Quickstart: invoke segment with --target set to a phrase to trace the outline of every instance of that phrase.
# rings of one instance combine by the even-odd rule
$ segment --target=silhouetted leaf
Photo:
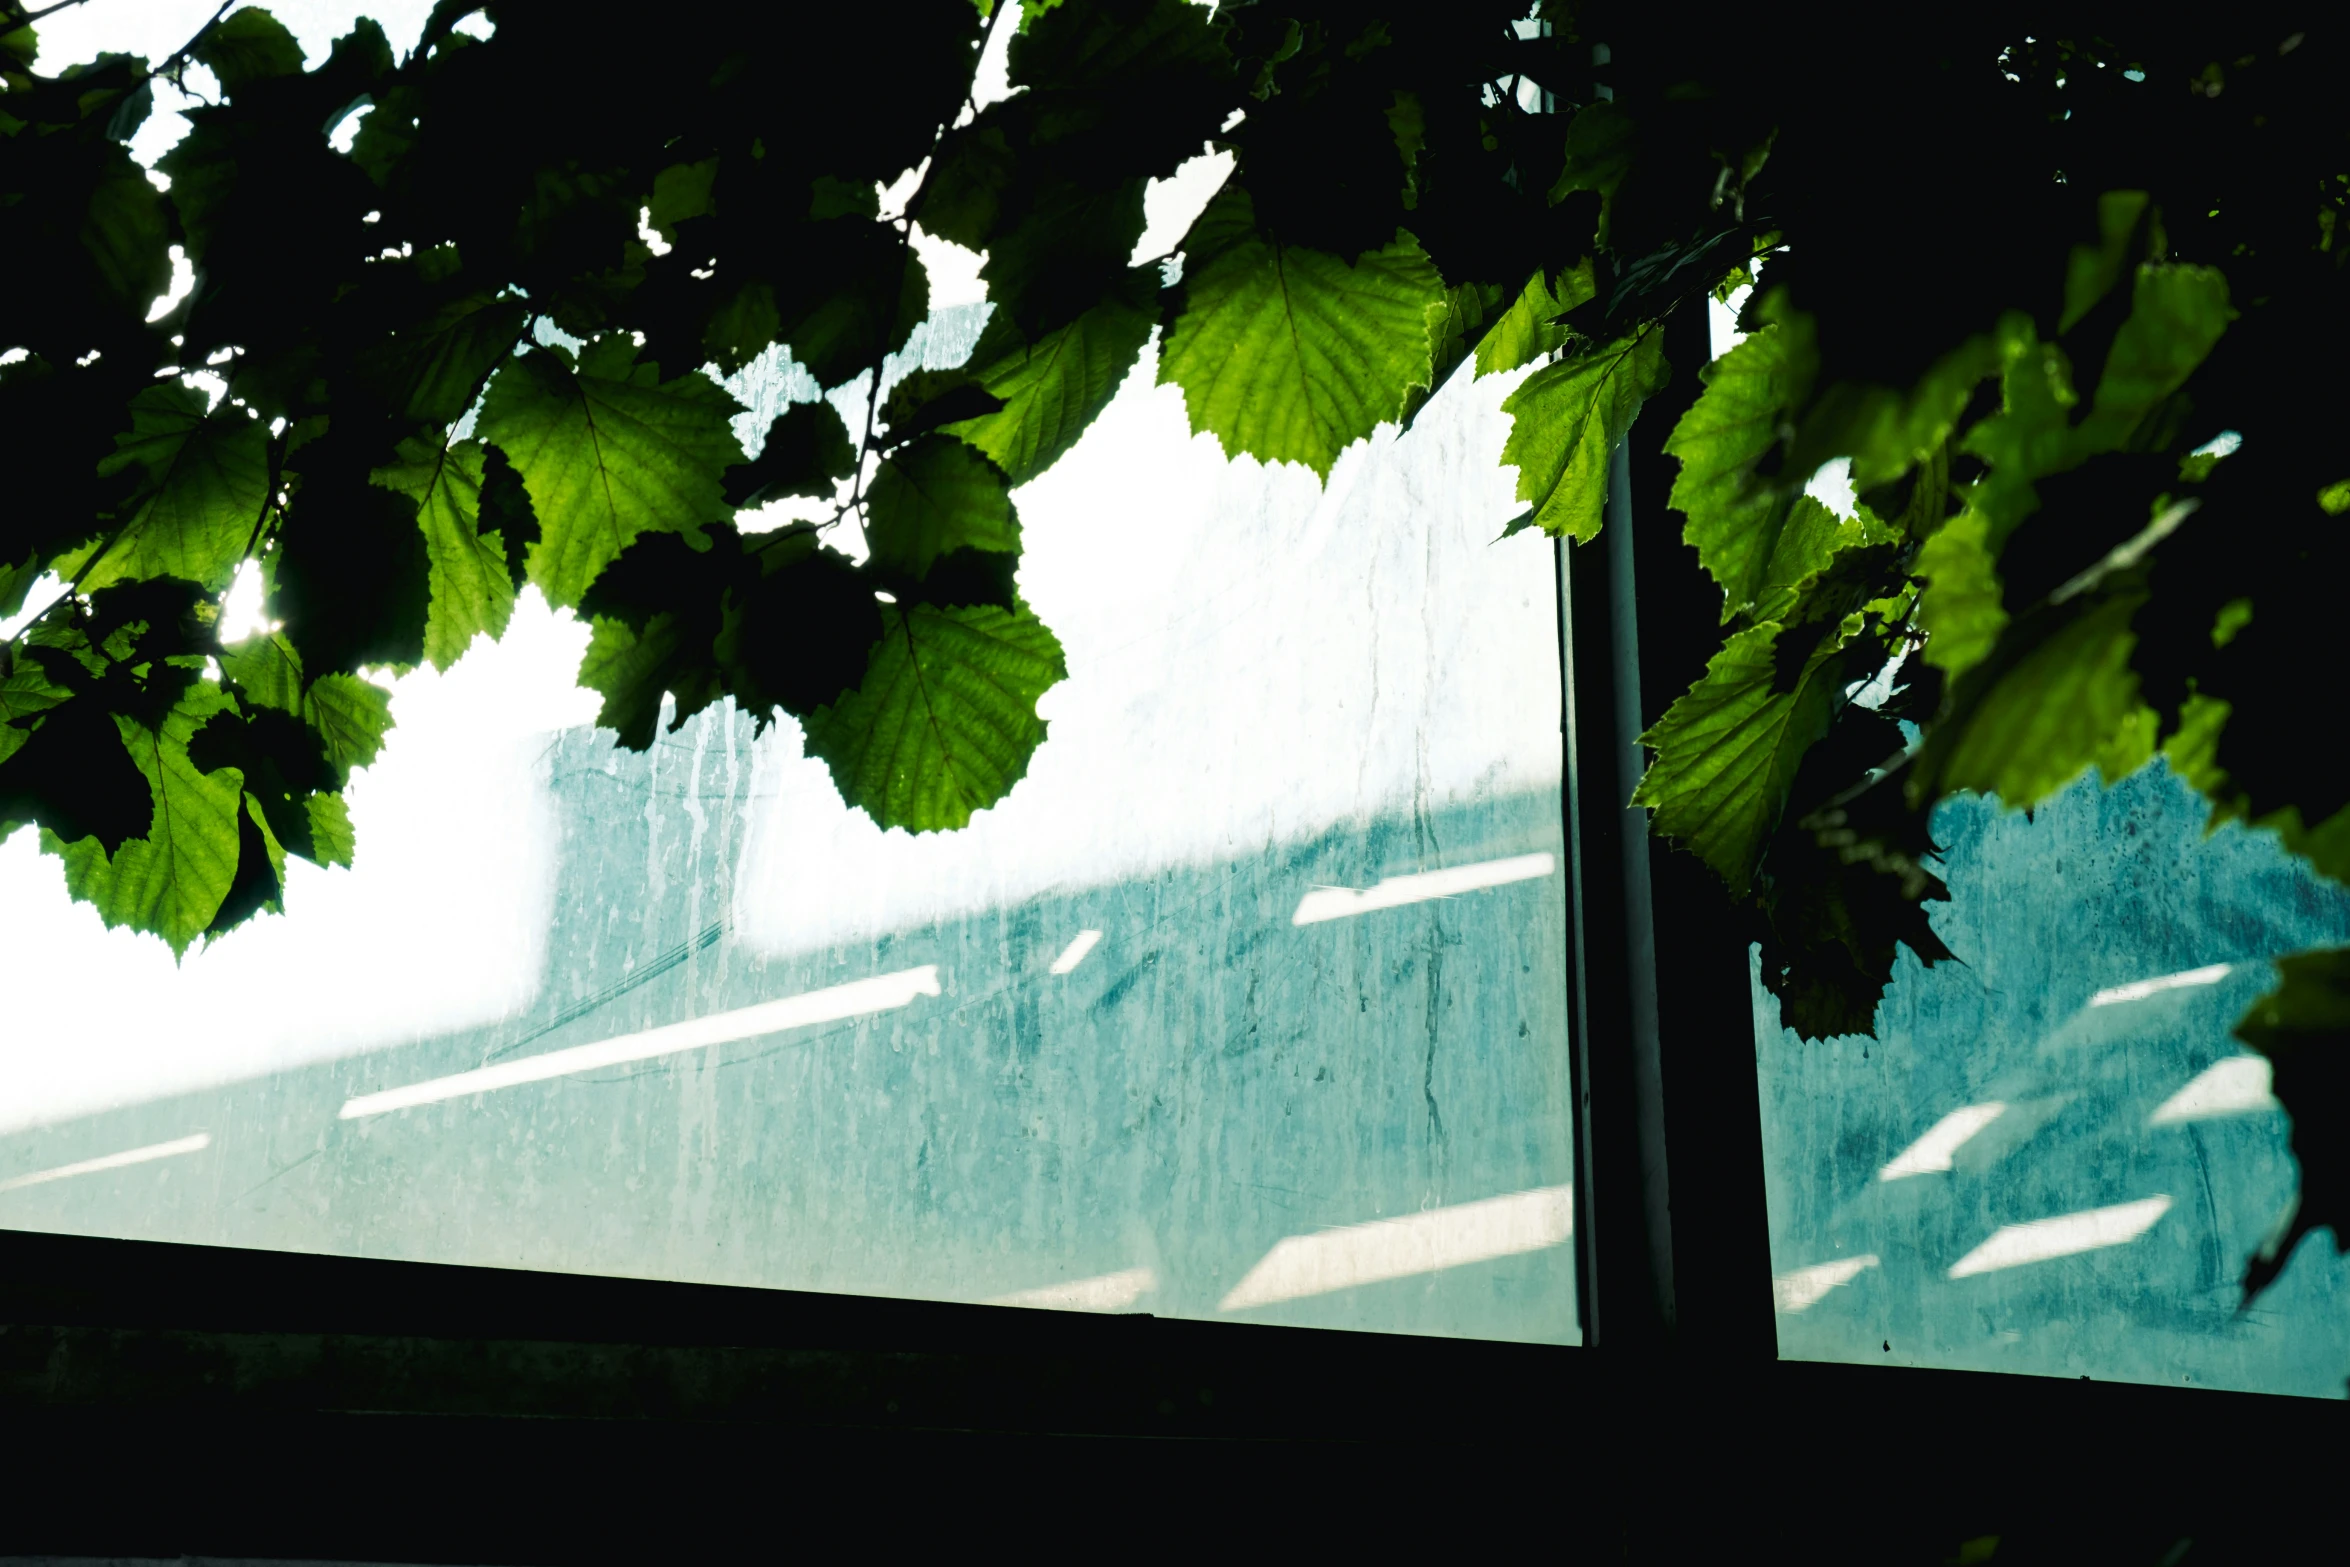
[[[2235,1028],[2234,1035],[2270,1061],[2273,1091],[2292,1119],[2291,1144],[2299,1170],[2299,1185],[2281,1225],[2247,1267],[2243,1296],[2248,1303],[2278,1277],[2303,1237],[2314,1228],[2332,1227],[2337,1251],[2350,1249],[2350,1128],[2343,1120],[2350,1107],[2350,947],[2309,951],[2277,961],[2279,986],[2253,1004]]]

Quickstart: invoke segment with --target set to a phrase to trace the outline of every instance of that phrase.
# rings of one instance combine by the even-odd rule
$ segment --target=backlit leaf
[[[2010,807],[2026,807],[2052,794],[2106,756],[2118,741],[2128,746],[2141,709],[2138,677],[2129,664],[2135,638],[2129,623],[2145,596],[2142,589],[2130,588],[2104,596],[2080,598],[2042,610],[2010,627],[1991,656],[1970,669],[1952,688],[1949,712],[1927,737],[1911,787],[1923,799],[1965,789],[1993,794]]]
[[[703,527],[731,516],[721,483],[724,469],[744,459],[729,422],[740,409],[733,399],[698,371],[660,383],[656,365],[633,363],[626,338],[606,339],[583,354],[576,370],[551,350],[537,349],[505,364],[490,384],[479,426],[482,437],[500,448],[523,479],[542,534],[529,555],[529,574],[555,606],[574,606],[599,572],[644,531],[674,531],[698,541]]]
[[[218,686],[200,682],[166,716],[160,729],[149,729],[126,719],[117,720],[123,745],[153,791],[153,816],[144,836],[123,842],[110,856],[95,837],[63,844],[51,833],[44,845],[64,859],[68,888],[75,897],[92,905],[109,927],[128,927],[160,935],[177,955],[207,931],[236,877],[242,836],[242,779],[233,769],[209,774],[199,771],[186,751],[190,735],[228,700]]]
[[[1772,324],[1753,334],[1699,373],[1705,389],[1664,442],[1664,449],[1682,463],[1670,493],[1670,505],[1687,515],[1682,538],[1697,549],[1699,563],[1724,588],[1724,621],[1750,607],[1761,589],[1793,502],[1755,477],[1756,466],[1779,440],[1788,411],[1813,379],[1814,365],[1808,341],[1782,324]]]
[[[1655,831],[1681,842],[1716,871],[1736,894],[1746,892],[1766,842],[1779,825],[1798,768],[1810,746],[1826,733],[1850,677],[1845,646],[1861,628],[1861,617],[1853,614],[1836,626],[1787,628],[1769,621],[1735,634],[1709,662],[1705,674],[1640,740],[1657,755],[1633,796],[1633,803],[1650,807]]]
[[[1138,359],[1155,321],[1156,311],[1146,291],[1140,300],[1113,295],[1034,343],[1022,342],[1008,315],[992,318],[972,358],[971,373],[1004,404],[1001,410],[949,426],[950,431],[988,455],[1016,486],[1037,476],[1068,450],[1114,395]]]
[[[978,450],[951,436],[932,433],[893,453],[881,463],[868,493],[868,537],[875,565],[920,579],[940,556],[963,547],[995,552],[1017,552],[1021,538],[1006,475]]]
[[[1604,510],[1611,453],[1630,427],[1643,401],[1664,385],[1670,372],[1662,355],[1662,330],[1651,329],[1636,337],[1615,341],[1537,372],[1509,395],[1502,407],[1514,420],[1501,460],[1519,469],[1517,496],[1531,503],[1531,523],[1554,535],[1585,542],[1598,535]]]
[[[119,536],[83,578],[86,588],[135,577],[171,576],[215,587],[225,584],[254,534],[269,485],[267,431],[244,411],[226,406],[208,415],[206,394],[171,382],[146,388],[131,401],[132,432],[117,437],[117,449],[98,465],[102,476],[136,471],[143,481],[125,509]]]
[[[864,681],[834,705],[811,714],[804,723],[808,752],[826,762],[845,802],[867,811],[879,825],[920,832],[962,827],[975,812],[997,803],[1023,776],[1046,727],[1036,712],[1036,700],[1067,673],[1061,647],[1050,631],[1025,607],[972,606],[956,608],[899,605],[885,607],[883,636],[875,646]]]
[[[400,443],[398,463],[375,471],[374,483],[415,498],[429,557],[430,603],[423,654],[434,666],[445,669],[461,657],[477,635],[500,636],[511,616],[515,590],[509,577],[504,540],[494,531],[484,534],[479,528],[483,454],[480,442],[470,440],[448,445],[412,438]]]
[[[1476,373],[1481,376],[1513,369],[1533,362],[1565,344],[1569,333],[1553,319],[1587,301],[1593,294],[1592,268],[1587,260],[1576,268],[1560,274],[1554,282],[1546,273],[1537,272],[1476,344]]]
[[[1325,479],[1341,451],[1402,413],[1409,390],[1429,382],[1429,311],[1444,304],[1443,281],[1414,241],[1402,240],[1350,263],[1336,256],[1280,243],[1255,233],[1247,194],[1229,188],[1212,200],[1188,238],[1183,308],[1168,333],[1157,379],[1182,388],[1193,431],[1214,434],[1227,454],[1303,464]]]

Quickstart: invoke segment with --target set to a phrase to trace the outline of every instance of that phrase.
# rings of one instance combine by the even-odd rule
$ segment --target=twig
[[[27,25],[54,13],[82,3],[84,0],[56,0],[56,2],[37,10],[16,12],[16,26]]]

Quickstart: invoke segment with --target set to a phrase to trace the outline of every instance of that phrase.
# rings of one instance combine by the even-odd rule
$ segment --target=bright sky
[[[1515,476],[1498,466],[1503,379],[1457,385],[1427,411],[1407,444],[1389,431],[1343,458],[1324,491],[1303,470],[1226,462],[1211,439],[1189,437],[1178,392],[1151,386],[1149,357],[1082,447],[1019,496],[1028,542],[1022,589],[1065,642],[1073,676],[1042,704],[1054,730],[1023,785],[967,832],[912,839],[847,810],[787,719],[761,741],[753,786],[762,797],[736,916],[739,936],[778,951],[833,945],[1063,885],[1081,885],[1262,848],[1377,813],[1556,782],[1558,690],[1548,544],[1530,535],[1495,544]],[[446,675],[423,669],[394,684],[396,730],[350,791],[359,855],[349,871],[290,864],[287,916],[262,918],[176,964],[158,939],[104,929],[25,830],[0,847],[0,952],[47,983],[12,1006],[0,1045],[0,1132],[487,1022],[527,1003],[540,987],[560,836],[542,764],[550,733],[592,721],[597,699],[573,684],[586,630],[530,593],[502,643],[481,643]],[[45,68],[107,49],[167,55],[210,13],[204,3],[98,0],[41,25]],[[1169,249],[1222,174],[1204,159],[1153,194],[1143,257]],[[361,7],[313,2],[275,7],[315,60]],[[414,41],[428,4],[369,5],[399,49]],[[139,153],[155,157],[178,133],[167,123],[142,134]]]

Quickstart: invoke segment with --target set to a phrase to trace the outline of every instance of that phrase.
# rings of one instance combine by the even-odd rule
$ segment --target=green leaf
[[[298,654],[284,634],[272,632],[227,646],[218,657],[223,671],[242,700],[298,715],[302,709],[302,671]]]
[[[2146,266],[2137,270],[2131,313],[2117,333],[2099,378],[2089,414],[2071,436],[2074,462],[2094,453],[2163,444],[2166,436],[2153,428],[2165,405],[2209,354],[2237,314],[2230,303],[2226,278],[2214,268],[2182,265]]]
[[[1001,401],[965,370],[959,369],[915,369],[902,376],[883,401],[879,410],[880,450],[897,448],[945,425],[1000,411]]]
[[[1952,687],[1947,715],[1929,731],[1910,787],[1921,801],[1964,789],[1994,795],[2011,808],[2028,807],[2054,793],[2089,768],[2139,746],[2139,682],[2129,660],[2136,641],[2130,622],[2146,596],[2142,587],[2127,585],[2105,596],[2083,596],[2037,611],[2010,628],[1989,657],[1974,666]]]
[[[203,934],[208,940],[229,931],[260,912],[283,912],[285,850],[274,835],[260,806],[248,795],[237,815],[239,842],[237,866],[230,885]]]
[[[92,185],[80,238],[83,251],[95,265],[98,287],[133,318],[143,318],[152,302],[168,289],[172,272],[168,246],[173,235],[162,197],[144,173],[120,148],[108,148],[105,157],[105,173]]]
[[[206,775],[188,756],[187,742],[198,726],[228,703],[221,688],[206,681],[193,686],[155,730],[120,716],[115,720],[125,749],[153,792],[153,815],[145,836],[123,842],[110,857],[95,836],[64,844],[53,834],[44,834],[44,847],[63,858],[69,892],[94,907],[109,927],[128,927],[161,936],[178,956],[209,928],[235,880],[241,851],[243,791],[241,776],[231,769]]]
[[[2247,1302],[2275,1280],[2309,1230],[2331,1226],[2340,1251],[2350,1233],[2350,1081],[2350,947],[2308,951],[2278,960],[2279,987],[2257,1000],[2236,1026],[2235,1036],[2267,1059],[2272,1067],[2272,1089],[2291,1119],[2291,1144],[2299,1170],[2298,1189],[2283,1225],[2248,1266],[2243,1288]]]
[[[529,554],[529,574],[557,607],[574,606],[599,573],[643,531],[674,531],[698,543],[705,525],[730,518],[722,481],[723,470],[744,460],[728,421],[741,410],[732,398],[698,371],[662,384],[656,365],[632,363],[626,338],[607,338],[584,353],[576,372],[550,350],[538,349],[506,363],[491,382],[479,424],[481,435],[501,449],[522,478],[542,532]]]
[[[1546,272],[1536,272],[1476,346],[1476,373],[1481,376],[1514,369],[1532,363],[1566,344],[1570,333],[1554,319],[1590,299],[1593,294],[1592,268],[1588,257],[1575,268],[1560,274],[1554,284]]]
[[[1580,357],[1546,367],[1520,385],[1502,404],[1514,421],[1501,460],[1519,469],[1517,497],[1532,503],[1530,522],[1552,534],[1584,542],[1598,535],[1604,510],[1611,453],[1630,427],[1643,401],[1664,385],[1670,373],[1662,353],[1663,332],[1653,326],[1632,337],[1605,344]]]
[[[1841,518],[1811,494],[1798,494],[1786,503],[1767,558],[1763,561],[1752,595],[1751,612],[1756,620],[1794,620],[1799,600],[1832,577],[1840,557],[1863,546],[1892,542],[1891,530],[1867,517]]]
[[[714,211],[712,189],[719,161],[713,158],[664,168],[655,178],[648,208],[648,224],[668,239],[674,240],[676,224]]]
[[[594,629],[580,682],[605,696],[598,723],[617,731],[622,745],[641,750],[651,744],[665,694],[678,699],[672,729],[725,693],[725,682],[714,660],[713,642],[721,624],[726,594],[756,568],[742,553],[740,536],[730,527],[712,529],[709,548],[697,551],[676,535],[650,534],[641,537],[597,581],[581,602],[581,612],[593,619]]]
[[[1443,281],[1415,242],[1404,238],[1351,264],[1335,256],[1279,243],[1256,234],[1247,194],[1229,188],[1213,199],[1187,238],[1183,306],[1168,333],[1158,383],[1181,386],[1194,433],[1214,433],[1226,454],[1303,464],[1325,480],[1341,451],[1401,414],[1409,391],[1429,383],[1429,313],[1444,304]]]
[[[315,735],[337,789],[347,782],[351,770],[372,763],[391,727],[390,692],[371,681],[346,673],[330,673],[306,684],[298,652],[283,633],[268,633],[228,647],[218,656],[222,671],[242,701],[301,718]]]
[[[1615,194],[1632,168],[1637,140],[1631,115],[1609,99],[1586,104],[1567,124],[1564,168],[1548,194],[1554,206],[1576,192],[1589,191],[1599,196],[1602,202],[1598,238],[1603,243],[1609,241]]]
[[[312,682],[304,696],[302,716],[319,737],[339,785],[347,782],[351,770],[372,763],[392,725],[389,692],[372,682],[350,674],[330,673]]]
[[[102,477],[136,470],[142,481],[123,510],[119,536],[82,579],[86,589],[121,580],[163,576],[177,577],[216,589],[226,585],[254,533],[270,485],[266,430],[243,410],[227,406],[207,415],[205,394],[172,382],[144,388],[131,402],[133,428],[98,465]]]
[[[663,610],[636,628],[616,619],[596,618],[578,683],[604,695],[596,723],[616,731],[621,745],[642,751],[651,745],[665,695],[677,698],[672,730],[726,693],[712,657],[712,629],[697,618]]]
[[[1724,622],[1752,606],[1761,591],[1792,510],[1792,500],[1756,479],[1756,466],[1779,439],[1787,412],[1814,378],[1816,361],[1807,337],[1778,323],[1764,326],[1699,373],[1705,389],[1664,442],[1664,450],[1681,462],[1668,502],[1687,516],[1682,537],[1697,550],[1699,563],[1724,589]]]
[[[845,802],[868,812],[879,825],[921,832],[963,827],[974,813],[999,801],[1022,776],[1047,727],[1035,711],[1038,698],[1067,673],[1058,639],[1024,606],[1009,610],[989,605],[953,608],[895,605],[884,610],[885,629],[860,687],[805,720],[807,750],[827,763]]]
[[[2113,191],[2100,194],[2097,205],[2100,237],[2096,245],[2076,245],[2068,257],[2064,306],[2058,334],[2068,333],[2106,296],[2127,268],[2133,244],[2150,206],[2150,195],[2143,191]]]
[[[1851,675],[1846,650],[1864,622],[1856,613],[1834,626],[1789,628],[1769,621],[1735,634],[1709,662],[1704,676],[1672,705],[1640,741],[1658,754],[1633,795],[1633,803],[1651,808],[1654,831],[1680,841],[1721,876],[1736,896],[1746,893],[1766,844],[1779,825],[1798,768],[1810,746],[1827,732]]]
[[[375,470],[372,482],[415,499],[428,553],[430,605],[425,634],[424,657],[444,670],[464,654],[477,635],[501,636],[511,616],[516,591],[509,576],[505,542],[497,532],[480,531],[483,448],[476,440],[446,445],[411,437],[398,446],[399,463]]]
[[[1928,635],[1922,656],[1950,676],[1959,676],[1988,656],[2010,619],[2004,607],[2002,587],[1987,542],[1988,518],[1972,507],[1951,519],[1919,549],[1914,572],[1926,583],[1920,597],[1919,624]]]
[[[971,373],[1003,403],[1001,410],[946,427],[992,459],[1016,486],[1042,473],[1072,446],[1113,397],[1138,359],[1156,319],[1155,304],[1139,289],[1142,299],[1113,295],[1034,343],[1023,342],[1007,314],[992,317],[972,358]]]
[[[320,865],[350,867],[355,861],[355,835],[344,798],[338,793],[313,793],[305,802],[311,833],[311,858]]]
[[[920,580],[940,556],[961,548],[1013,554],[1021,548],[1018,524],[1005,473],[979,451],[952,436],[931,433],[892,454],[881,463],[869,491],[867,535],[876,566]]]
[[[285,26],[264,8],[249,6],[232,13],[202,34],[192,53],[213,72],[230,96],[253,83],[304,72],[304,49]]]
[[[381,388],[390,404],[405,420],[445,426],[458,420],[471,405],[485,378],[511,353],[529,317],[528,305],[510,295],[480,293],[443,305],[416,324],[360,355],[361,370]]]
[[[1942,452],[1978,386],[2004,367],[2010,344],[2032,338],[2031,320],[2020,312],[2009,312],[1994,333],[1976,334],[1936,360],[1914,386],[1904,391],[1878,386],[1839,385],[1820,398],[1804,419],[1785,463],[1790,472],[1808,474],[1835,456],[1851,459],[1851,483],[1863,493],[1889,485]]]

